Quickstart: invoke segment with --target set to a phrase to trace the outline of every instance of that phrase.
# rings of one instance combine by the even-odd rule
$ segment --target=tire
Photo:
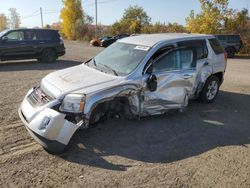
[[[217,76],[213,76],[213,75],[209,77],[206,82],[201,93],[200,92],[200,97],[201,101],[207,103],[211,103],[215,100],[217,95],[219,91],[220,83],[219,78]]]
[[[226,47],[226,51],[229,58],[231,58],[235,57],[236,50],[232,47],[228,47],[227,49]]]
[[[56,61],[57,57],[57,55],[53,49],[47,49],[43,50],[41,58],[37,59],[43,63],[52,63]]]

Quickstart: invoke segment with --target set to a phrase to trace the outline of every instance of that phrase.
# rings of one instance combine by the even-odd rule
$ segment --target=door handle
[[[189,74],[185,74],[181,77],[183,77],[183,79],[188,79],[193,77],[193,75]]]
[[[26,43],[20,43],[20,45],[26,45]]]
[[[205,62],[203,65],[203,66],[207,66],[210,65],[209,62]]]

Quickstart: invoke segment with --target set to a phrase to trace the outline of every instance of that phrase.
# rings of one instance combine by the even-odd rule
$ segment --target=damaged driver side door
[[[145,69],[142,82],[143,82],[142,103],[142,115],[148,115],[161,114],[165,112],[169,109],[173,109],[180,108],[187,106],[189,96],[192,92],[194,88],[195,81],[196,75],[196,54],[194,49],[190,48],[178,48],[172,49],[164,53],[152,61]]]

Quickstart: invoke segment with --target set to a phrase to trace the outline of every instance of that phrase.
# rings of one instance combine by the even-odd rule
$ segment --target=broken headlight
[[[65,96],[62,103],[60,107],[60,111],[74,113],[79,113],[83,112],[85,103],[85,95],[77,94],[69,94]]]

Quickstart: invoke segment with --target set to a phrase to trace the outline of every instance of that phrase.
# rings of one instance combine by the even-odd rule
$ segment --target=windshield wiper
[[[103,64],[99,64],[111,70],[114,74],[114,75],[119,76],[117,72],[113,69],[107,65]]]
[[[94,58],[92,59],[95,66],[97,67],[97,65],[95,59]]]
[[[90,59],[83,63],[89,66],[89,64],[91,61],[92,60],[95,67],[97,67],[97,66],[96,62],[94,58]]]

